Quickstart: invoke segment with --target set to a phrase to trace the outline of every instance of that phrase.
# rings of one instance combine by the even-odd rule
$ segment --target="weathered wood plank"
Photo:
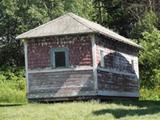
[[[30,98],[35,97],[37,98],[38,97],[42,98],[47,96],[47,97],[51,96],[52,97],[56,97],[71,96],[88,95],[93,94],[94,90],[94,84],[93,75],[93,71],[91,70],[86,70],[84,71],[71,71],[59,72],[41,73],[29,73],[29,87],[30,85],[29,92],[29,96]]]
[[[119,91],[124,92],[128,92],[137,91],[138,93],[138,81],[136,77],[136,76],[124,75],[108,72],[106,72],[98,70],[98,86],[99,90],[105,91],[106,90],[113,90],[119,92]]]

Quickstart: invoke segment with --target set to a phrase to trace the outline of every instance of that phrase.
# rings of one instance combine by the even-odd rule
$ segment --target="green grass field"
[[[41,104],[35,103],[22,105],[18,104],[5,104],[7,105],[1,104],[0,107],[0,119],[3,120],[112,120],[116,119],[127,120],[159,120],[160,118],[160,102],[152,101],[138,101],[130,102],[126,101],[120,102],[116,102],[100,103],[93,101],[89,101],[91,102],[77,102],[59,103],[45,104]]]

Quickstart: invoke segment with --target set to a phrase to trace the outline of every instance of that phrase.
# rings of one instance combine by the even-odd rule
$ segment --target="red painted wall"
[[[88,65],[92,66],[92,54],[91,39],[89,35],[68,35],[66,36],[58,36],[41,38],[31,39],[28,40],[28,65],[29,69],[33,69],[42,68],[51,67],[51,49],[54,48],[58,48],[65,47],[69,48],[69,61],[70,65],[76,66],[77,65],[79,66]]]

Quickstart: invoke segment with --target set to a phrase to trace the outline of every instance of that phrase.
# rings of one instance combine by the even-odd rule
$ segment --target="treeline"
[[[17,35],[51,20],[63,14],[68,12],[72,12],[76,14],[101,24],[115,31],[124,36],[132,39],[143,46],[143,49],[140,53],[140,73],[142,86],[149,88],[160,88],[160,34],[159,30],[160,26],[160,8],[160,0],[0,0],[0,66],[15,66],[15,67],[24,65],[23,48],[22,42],[15,39]]]

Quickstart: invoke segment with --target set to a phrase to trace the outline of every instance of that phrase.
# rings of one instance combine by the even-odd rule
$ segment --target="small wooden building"
[[[27,86],[27,96],[29,100],[38,101],[52,101],[61,100],[76,99],[101,98],[120,97],[139,98],[139,84],[138,53],[140,46],[128,39],[98,24],[85,19],[78,16],[72,13],[68,13],[54,20],[49,22],[29,31],[22,34],[17,37],[17,39],[24,39],[25,61],[26,72]]]

